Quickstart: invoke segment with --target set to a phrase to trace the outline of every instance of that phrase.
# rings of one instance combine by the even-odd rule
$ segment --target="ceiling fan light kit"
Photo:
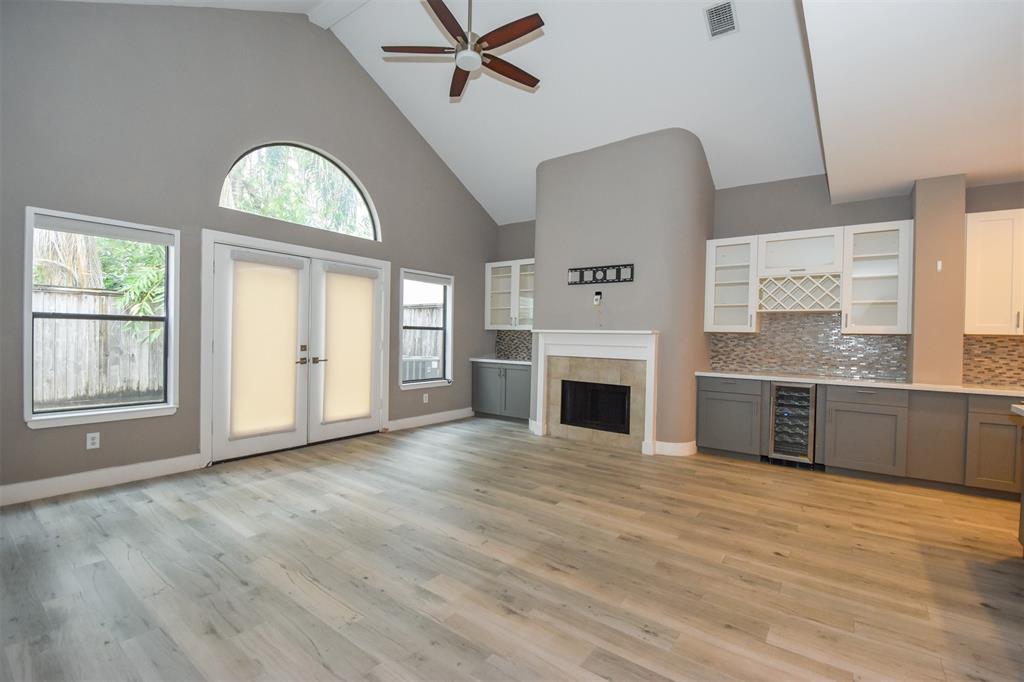
[[[382,51],[389,53],[429,55],[454,54],[455,69],[449,93],[452,98],[461,97],[471,73],[484,68],[532,89],[539,85],[539,79],[495,55],[484,52],[508,44],[541,28],[545,24],[538,13],[530,15],[504,25],[481,36],[472,32],[472,0],[469,0],[468,16],[469,32],[465,31],[442,0],[425,0],[438,20],[456,43],[458,47],[410,46],[383,46]]]

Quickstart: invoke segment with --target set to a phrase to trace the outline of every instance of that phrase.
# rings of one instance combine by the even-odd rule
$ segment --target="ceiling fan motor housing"
[[[457,67],[466,71],[475,71],[481,68],[482,64],[482,58],[480,53],[475,50],[470,48],[460,50],[456,55],[455,62]]]

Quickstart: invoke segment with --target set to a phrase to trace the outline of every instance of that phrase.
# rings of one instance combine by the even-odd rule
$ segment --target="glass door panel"
[[[513,270],[510,266],[493,266],[490,271],[490,290],[488,303],[490,312],[490,322],[492,326],[500,326],[511,327],[513,322],[512,295],[513,297],[512,284]]]
[[[308,321],[308,260],[218,244],[216,251],[214,372],[215,376],[213,415],[214,459],[223,459],[302,445],[307,437],[306,410],[307,375],[304,363]]]
[[[310,440],[316,441],[375,431],[380,427],[380,408],[379,391],[380,363],[375,341],[379,337],[381,288],[377,270],[324,261],[313,261],[310,381]]]
[[[533,327],[534,305],[534,278],[535,266],[533,262],[518,264],[518,307],[516,323],[516,327],[528,329]]]

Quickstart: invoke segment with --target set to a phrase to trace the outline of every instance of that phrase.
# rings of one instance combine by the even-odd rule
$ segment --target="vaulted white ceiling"
[[[535,93],[514,87],[485,72],[473,76],[461,101],[449,101],[450,59],[385,57],[379,46],[386,44],[450,45],[423,0],[111,0],[115,2],[217,7],[304,13],[317,25],[331,29],[500,225],[535,217],[535,167],[544,160],[666,127],[686,127],[702,139],[717,188],[828,173],[833,202],[906,194],[916,179],[963,172],[972,186],[1024,178],[1024,3],[1018,0],[853,2],[837,0],[735,0],[738,32],[710,40],[703,13],[713,0],[474,0],[474,28],[478,34],[535,11],[547,22],[542,32],[496,52],[542,79]],[[810,64],[801,31],[802,5],[822,135],[819,140]],[[446,0],[458,19],[466,25],[466,0]]]
[[[449,45],[426,5],[418,0],[370,0],[332,25],[333,31],[500,225],[535,217],[535,169],[547,159],[666,127],[685,127],[699,136],[705,147],[715,184],[719,188],[823,173],[809,75],[794,2],[736,2],[738,32],[711,40],[706,27],[702,3],[683,0],[632,0],[628,2],[545,0],[477,0],[474,4],[474,30],[479,34],[527,14],[539,12],[546,23],[541,33],[511,49],[498,50],[504,58],[542,79],[535,93],[522,90],[485,73],[473,76],[461,101],[449,101],[450,60],[385,58],[379,47],[385,44]],[[451,11],[466,26],[466,2],[450,0]]]
[[[1024,179],[1024,3],[1019,0],[940,2],[836,2],[832,0],[803,0],[830,189],[833,203],[907,193],[915,179],[965,173],[969,186]]]

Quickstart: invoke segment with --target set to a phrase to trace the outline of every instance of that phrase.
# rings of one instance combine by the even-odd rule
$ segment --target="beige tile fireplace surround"
[[[682,456],[695,454],[696,442],[680,443],[657,441],[658,349],[659,334],[655,331],[599,330],[535,330],[536,366],[535,396],[536,418],[529,426],[536,435],[546,435],[639,451],[646,455],[658,454]],[[630,386],[630,431],[628,435],[565,425],[561,424],[561,383],[563,379]]]
[[[643,443],[646,375],[646,362],[642,360],[555,356],[548,356],[547,361],[547,398],[544,412],[548,434],[555,437],[623,448],[641,452]],[[569,425],[561,424],[562,380],[569,380],[605,384],[630,386],[629,433],[625,434]]]

